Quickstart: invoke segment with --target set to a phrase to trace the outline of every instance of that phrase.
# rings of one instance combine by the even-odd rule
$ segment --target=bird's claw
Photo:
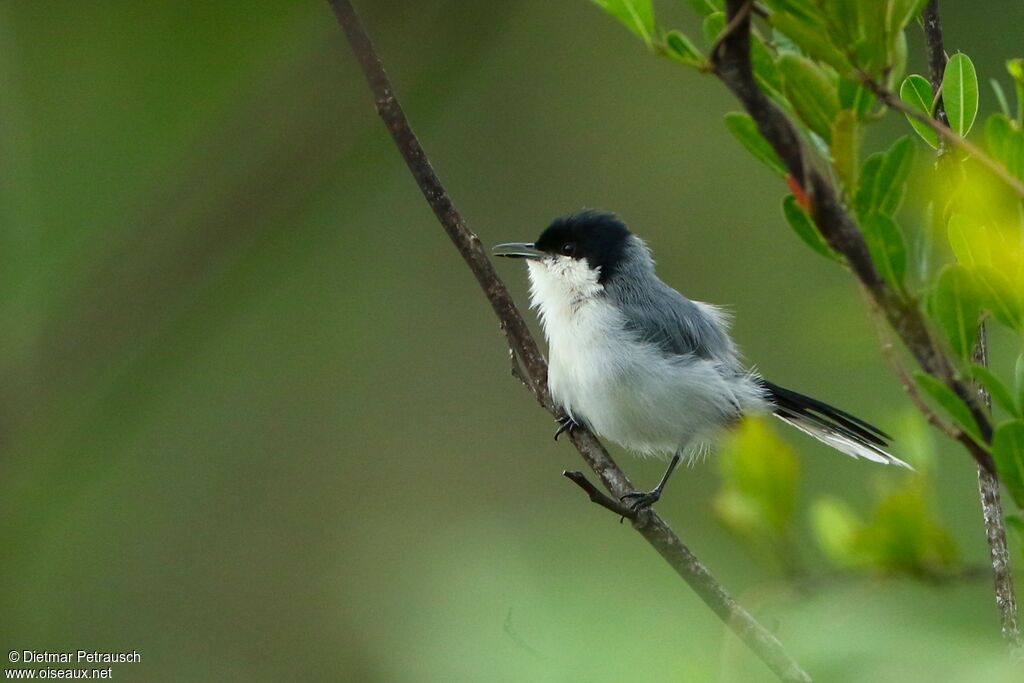
[[[620,502],[625,503],[632,511],[637,512],[643,509],[649,508],[661,498],[661,491],[656,489],[651,491],[643,492],[638,491],[625,494],[620,497]],[[631,503],[626,501],[632,500]]]
[[[553,438],[556,442],[562,434],[568,431],[570,433],[580,426],[568,415],[557,420],[560,425],[554,434]]]

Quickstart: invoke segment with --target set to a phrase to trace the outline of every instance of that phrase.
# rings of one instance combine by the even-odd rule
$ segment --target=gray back
[[[626,255],[612,279],[605,286],[606,295],[614,301],[626,319],[626,326],[637,333],[642,340],[653,343],[670,355],[682,355],[693,354],[701,358],[717,361],[739,373],[742,369],[738,361],[736,347],[729,336],[723,316],[717,315],[705,305],[691,301],[660,280],[655,273],[654,263],[644,241],[631,235]]]

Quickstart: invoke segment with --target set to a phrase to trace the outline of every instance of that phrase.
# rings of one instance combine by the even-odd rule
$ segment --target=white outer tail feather
[[[797,416],[786,416],[774,413],[779,419],[833,448],[853,458],[862,458],[882,464],[899,466],[913,471],[913,467],[876,446],[858,442],[836,431],[816,422],[802,419]]]

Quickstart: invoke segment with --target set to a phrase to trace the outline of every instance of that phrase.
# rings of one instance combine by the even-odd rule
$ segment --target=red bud
[[[795,178],[791,174],[787,174],[786,181],[794,196],[796,201],[806,212],[811,213],[811,208],[809,200],[802,187],[797,182]]]

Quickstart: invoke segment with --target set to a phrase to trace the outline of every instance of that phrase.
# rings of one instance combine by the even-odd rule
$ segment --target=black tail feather
[[[818,400],[780,386],[766,380],[762,380],[770,402],[776,407],[776,412],[792,418],[801,418],[829,426],[844,435],[859,441],[881,448],[887,447],[892,437],[873,425],[847,412]]]
[[[885,450],[891,437],[876,427],[846,412],[820,401],[761,379],[766,399],[770,402],[777,417],[835,449],[853,457],[867,459],[878,463],[895,465],[912,469],[907,463],[893,456]]]

